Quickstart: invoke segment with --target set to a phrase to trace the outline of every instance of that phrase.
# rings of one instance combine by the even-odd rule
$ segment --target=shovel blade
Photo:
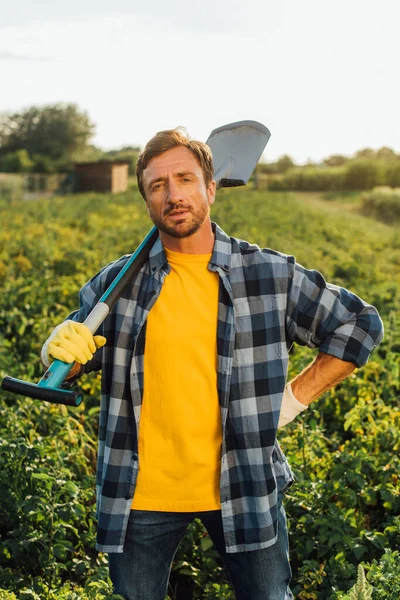
[[[214,161],[214,176],[218,187],[232,187],[240,185],[245,185],[248,181],[258,162],[271,135],[270,131],[263,125],[256,121],[245,120],[228,124],[213,130],[206,143],[211,147]]]

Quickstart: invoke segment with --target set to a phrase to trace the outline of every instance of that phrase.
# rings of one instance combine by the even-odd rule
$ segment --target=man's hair
[[[206,186],[212,181],[214,172],[212,153],[210,147],[206,144],[202,142],[190,139],[188,133],[184,127],[178,127],[174,129],[161,131],[151,138],[140,155],[137,162],[136,171],[138,186],[142,197],[146,200],[143,182],[143,173],[151,159],[167,151],[180,146],[186,147],[194,156],[202,170]]]

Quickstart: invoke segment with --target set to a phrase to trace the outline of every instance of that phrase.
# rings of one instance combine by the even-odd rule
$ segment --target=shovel
[[[218,187],[233,187],[245,185],[248,181],[271,135],[269,131],[265,126],[258,122],[245,120],[222,126],[212,131],[206,143],[210,146],[213,155],[214,167],[214,178]],[[70,406],[79,406],[83,398],[82,393],[60,387],[70,371],[74,363],[66,363],[56,359],[51,365],[37,384],[32,383],[6,376],[2,381],[2,388],[7,391],[37,399]],[[135,277],[148,259],[149,253],[158,236],[158,229],[154,226],[148,233],[139,246],[114,280],[103,294],[84,322],[93,335],[107,316],[118,299],[126,285]]]

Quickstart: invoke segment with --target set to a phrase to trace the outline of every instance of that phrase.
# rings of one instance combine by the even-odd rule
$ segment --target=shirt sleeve
[[[383,323],[375,307],[366,303],[355,294],[344,288],[326,282],[323,276],[318,271],[306,269],[294,261],[289,266],[291,273],[286,316],[286,325],[290,343],[294,342],[314,348],[343,360],[354,363],[359,367],[367,363],[371,351],[383,340]]]

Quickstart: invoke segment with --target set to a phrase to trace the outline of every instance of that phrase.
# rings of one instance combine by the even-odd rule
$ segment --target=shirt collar
[[[219,267],[227,271],[229,271],[231,263],[231,242],[230,238],[215,222],[211,222],[212,229],[215,235],[214,245],[212,255],[209,264]],[[160,269],[168,264],[167,258],[160,238],[159,236],[150,251],[149,256],[150,270],[153,275]]]

